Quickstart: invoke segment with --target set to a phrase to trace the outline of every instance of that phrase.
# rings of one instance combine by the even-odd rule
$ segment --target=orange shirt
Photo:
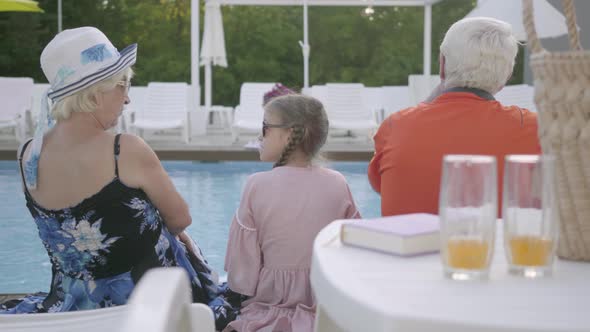
[[[438,214],[438,201],[441,176],[442,157],[447,154],[471,154],[492,155],[496,157],[499,168],[498,173],[499,203],[501,202],[504,156],[508,154],[539,154],[541,151],[537,135],[537,117],[535,113],[513,106],[506,107],[493,100],[487,100],[469,92],[446,92],[430,103],[423,103],[391,115],[383,122],[374,138],[375,144],[375,153],[369,165],[368,176],[373,189],[381,194],[381,211],[383,216],[420,212]]]

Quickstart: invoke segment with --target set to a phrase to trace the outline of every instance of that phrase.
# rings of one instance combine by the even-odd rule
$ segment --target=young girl
[[[259,331],[312,331],[315,315],[315,305],[309,278],[313,241],[318,232],[335,219],[361,218],[343,174],[314,164],[314,158],[326,141],[329,126],[326,113],[319,100],[301,95],[285,95],[271,100],[265,107],[260,156],[261,161],[275,162],[272,170],[251,175],[247,180],[240,204],[231,226],[225,265],[230,289],[250,298],[243,302],[240,317],[229,325],[225,331]]]

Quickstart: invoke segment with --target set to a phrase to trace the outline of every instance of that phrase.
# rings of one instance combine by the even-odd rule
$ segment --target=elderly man
[[[437,213],[442,161],[444,154],[471,154],[492,155],[496,157],[499,165],[498,180],[501,195],[504,156],[508,154],[540,154],[540,147],[537,136],[537,115],[517,106],[503,106],[492,96],[501,90],[511,76],[518,49],[518,42],[512,34],[510,25],[498,20],[480,17],[460,20],[450,27],[440,47],[440,70],[441,84],[427,101],[393,114],[383,122],[374,138],[375,144],[375,153],[369,165],[368,174],[372,187],[381,194],[381,211],[384,216],[418,212]]]

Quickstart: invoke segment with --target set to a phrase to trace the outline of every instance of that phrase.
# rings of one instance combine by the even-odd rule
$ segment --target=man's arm
[[[374,154],[374,155],[369,164],[368,171],[368,175],[369,181],[372,187],[377,193],[381,193],[381,186],[380,163],[380,155],[376,150]]]
[[[369,164],[368,171],[368,175],[369,181],[372,187],[377,193],[381,193],[381,164],[383,155],[387,140],[390,134],[392,122],[395,115],[391,115],[383,121],[374,137],[374,146],[375,150],[374,155]]]

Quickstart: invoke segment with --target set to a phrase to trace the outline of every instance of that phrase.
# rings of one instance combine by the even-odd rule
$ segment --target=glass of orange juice
[[[555,181],[555,157],[548,155],[508,155],[505,159],[503,199],[504,248],[509,265],[509,273],[533,278],[551,275],[558,234],[558,216],[556,204]]]
[[[445,276],[457,280],[488,279],[489,269],[493,254],[497,213],[497,167],[495,157],[479,155],[446,155],[443,159],[443,168],[439,199],[439,214],[441,221],[441,256]]]

